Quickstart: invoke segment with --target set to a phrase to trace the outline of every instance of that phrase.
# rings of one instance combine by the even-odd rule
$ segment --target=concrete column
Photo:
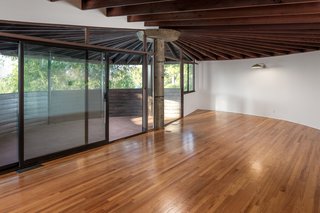
[[[148,29],[150,30],[141,31],[137,34],[140,40],[143,40],[144,36],[154,39],[155,47],[154,80],[154,129],[160,129],[164,127],[164,73],[165,51],[165,42],[171,42],[176,40],[180,37],[180,32],[174,30],[166,29]]]
[[[165,46],[164,40],[160,39],[155,39],[155,55],[154,80],[154,127],[155,129],[159,129],[164,127],[164,73],[165,51]]]

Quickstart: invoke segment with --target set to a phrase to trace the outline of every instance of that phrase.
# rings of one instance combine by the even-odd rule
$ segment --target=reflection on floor
[[[29,159],[80,146],[85,144],[84,137],[84,120],[79,120],[75,121],[72,121],[47,125],[36,126],[30,127],[25,129],[25,159]],[[142,132],[142,117],[110,117],[110,141],[136,134]],[[17,162],[18,156],[18,146],[17,133],[13,133],[0,137],[0,166],[2,166]],[[105,136],[105,125],[104,119],[89,119],[89,143],[91,143],[104,140]]]

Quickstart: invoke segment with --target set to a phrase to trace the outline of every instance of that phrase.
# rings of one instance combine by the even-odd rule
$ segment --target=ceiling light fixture
[[[258,63],[260,64],[255,64],[250,68],[255,69],[265,69],[266,67],[267,66],[263,63]]]

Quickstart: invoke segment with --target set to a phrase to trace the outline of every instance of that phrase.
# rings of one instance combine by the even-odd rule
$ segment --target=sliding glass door
[[[85,58],[86,52],[77,50],[37,45],[26,44],[25,49],[24,74],[24,156],[26,160],[81,146],[85,144]]]
[[[101,144],[141,133],[148,128],[153,128],[153,82],[152,59],[146,60],[151,66],[144,66],[143,55],[127,53],[111,53],[107,52],[46,45],[24,42],[0,42],[0,169],[7,166],[20,164],[20,168],[33,164],[38,160],[45,159],[51,155],[73,152],[79,148],[84,149],[93,144]]]
[[[180,118],[181,116],[182,101],[181,92],[181,84],[180,80],[181,76],[180,67],[180,63],[166,63],[164,67],[165,67],[164,76],[164,110],[165,124],[166,124]]]
[[[142,132],[142,122],[143,114],[142,110],[143,106],[142,79],[143,68],[141,56],[137,55],[123,54],[114,54],[110,56],[112,61],[109,66],[109,130],[109,140],[111,141],[137,134]]]
[[[106,110],[107,108],[107,101],[106,78],[107,66],[106,62],[107,58],[107,54],[102,52],[97,52],[89,51],[88,58],[88,139],[89,143],[94,143],[96,142],[108,140],[108,114]]]
[[[0,41],[0,167],[19,162],[18,161],[18,125],[19,109],[18,80],[19,76],[18,71],[18,43],[2,41]]]

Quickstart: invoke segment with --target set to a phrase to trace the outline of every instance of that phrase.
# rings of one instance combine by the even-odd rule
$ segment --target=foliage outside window
[[[84,74],[85,64],[84,60],[64,61],[53,57],[51,64],[51,82],[53,90],[80,90],[85,88],[84,79]],[[25,77],[25,91],[29,92],[34,91],[48,91],[48,57],[35,57],[27,55],[25,59],[25,70],[27,70]],[[127,89],[142,88],[142,65],[114,65],[110,65],[110,89]],[[18,83],[18,69],[17,58],[15,57],[0,55],[0,94],[9,93],[17,93]],[[98,89],[102,87],[101,83],[102,81],[104,69],[104,65],[96,63],[89,63],[89,89]]]
[[[184,92],[186,93],[195,92],[195,68],[194,64],[184,64]]]
[[[110,76],[109,85],[110,89],[135,89],[142,88],[142,65],[123,65],[113,64],[111,65],[110,66]]]
[[[13,56],[8,56],[0,54],[0,94],[15,93],[19,92],[18,91],[18,62],[17,64],[18,58]]]
[[[164,88],[180,88],[180,64],[165,64],[164,69],[165,67],[164,78]]]
[[[100,63],[89,63],[88,68],[88,75],[89,79],[88,83],[88,87],[90,90],[101,89],[105,86],[103,83],[104,82],[105,74],[105,65]]]

